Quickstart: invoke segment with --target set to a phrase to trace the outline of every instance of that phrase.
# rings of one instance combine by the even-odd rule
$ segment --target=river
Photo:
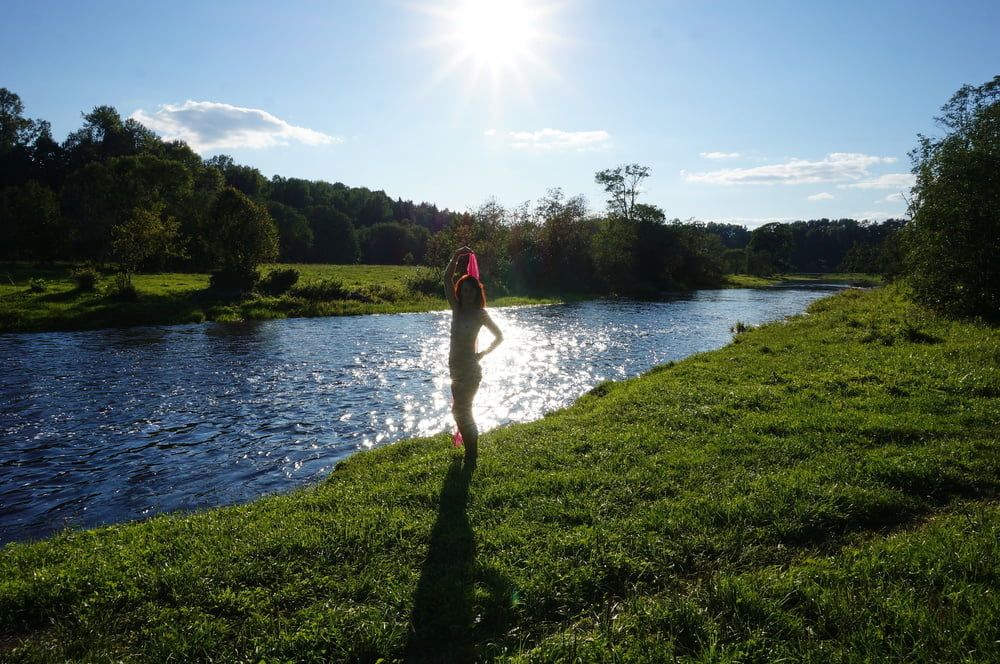
[[[406,437],[436,434],[452,428],[447,363],[450,312],[284,320],[236,324],[215,323],[70,332],[0,335],[0,543],[44,537],[66,526],[83,527],[134,519],[165,512],[237,503],[318,480],[345,456]],[[699,291],[662,302],[610,300],[490,310],[505,335],[505,343],[483,362],[484,379],[474,409],[482,431],[505,423],[529,421],[568,404],[601,381],[632,377],[658,364],[726,345],[736,320],[754,324],[802,313],[810,301],[830,293],[830,287],[804,287]],[[489,344],[486,331],[479,346]]]

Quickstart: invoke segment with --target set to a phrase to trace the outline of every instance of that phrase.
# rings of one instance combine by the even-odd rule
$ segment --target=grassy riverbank
[[[750,288],[765,287],[780,284],[813,284],[824,283],[845,284],[860,287],[872,287],[884,284],[883,277],[878,275],[859,273],[790,273],[767,276],[762,276],[742,274],[726,275],[723,282],[723,288]]]
[[[70,275],[69,266],[44,269],[21,266],[0,266],[0,332],[87,329],[148,324],[175,324],[212,320],[231,322],[252,319],[414,312],[446,309],[448,305],[442,294],[428,295],[412,288],[412,280],[418,276],[420,268],[411,266],[385,266],[299,264],[267,266],[261,271],[265,275],[273,269],[292,267],[300,272],[299,288],[278,296],[256,295],[235,298],[209,290],[209,275],[193,273],[137,274],[132,280],[140,296],[134,301],[123,301],[108,295],[113,277],[105,276],[93,292],[79,291]],[[500,297],[490,299],[490,306],[496,307],[563,301],[559,298]],[[329,288],[334,281],[342,288]]]
[[[87,329],[140,325],[194,323],[210,320],[225,322],[287,318],[414,312],[442,310],[448,307],[445,297],[415,288],[414,282],[421,274],[421,268],[413,266],[298,264],[265,266],[262,275],[279,268],[294,268],[301,274],[297,287],[282,295],[270,296],[258,293],[238,298],[209,290],[209,274],[192,273],[159,273],[134,275],[133,282],[139,294],[135,301],[123,301],[110,295],[113,276],[102,277],[94,291],[80,291],[71,277],[71,265],[43,268],[0,264],[0,333]],[[780,283],[834,282],[868,286],[880,283],[877,276],[848,274],[778,276],[727,275],[722,288],[766,287]],[[578,294],[553,294],[533,297],[509,296],[488,298],[491,307],[562,302],[582,299]],[[340,286],[330,288],[331,281]]]
[[[478,470],[465,472],[446,435],[407,441],[350,458],[319,486],[230,508],[66,534],[39,543],[7,545],[0,553],[0,658],[16,661],[89,660],[388,661],[446,655],[456,661],[663,661],[677,656],[698,661],[995,661],[1000,658],[1000,442],[1000,330],[942,319],[910,305],[894,286],[874,291],[849,291],[814,303],[808,315],[746,331],[729,347],[656,368],[635,380],[601,385],[574,405],[534,423],[505,427],[483,436]]]

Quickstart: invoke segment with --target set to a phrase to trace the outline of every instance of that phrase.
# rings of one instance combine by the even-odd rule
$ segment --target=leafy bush
[[[249,270],[225,269],[210,274],[210,288],[214,290],[225,291],[247,291],[252,290],[259,280],[261,275],[254,269]]]
[[[82,267],[71,272],[71,277],[75,283],[78,290],[82,292],[93,292],[101,276],[99,272],[94,267]]]
[[[430,296],[441,296],[443,293],[443,275],[439,270],[423,267],[417,270],[405,279],[404,283],[407,289],[414,293]]]
[[[292,296],[302,298],[314,302],[338,300],[349,300],[367,303],[392,302],[402,301],[408,299],[410,293],[404,288],[395,284],[371,284],[358,288],[350,288],[337,279],[325,279],[317,281],[312,281],[295,287],[289,292]]]
[[[37,293],[41,293],[46,291],[48,286],[47,282],[45,280],[38,278],[34,278],[29,281],[29,288],[30,292]]]
[[[369,285],[363,288],[357,293],[353,293],[351,299],[359,299],[366,302],[395,302],[407,299],[407,293],[405,289],[395,284],[383,284],[379,283]]]
[[[139,300],[139,293],[135,286],[129,281],[120,280],[116,279],[115,285],[107,294],[107,298],[112,300],[133,302]]]
[[[266,294],[277,295],[284,293],[297,284],[300,274],[295,268],[273,269],[259,283],[258,288]]]
[[[260,264],[274,259],[278,253],[278,231],[266,207],[257,203],[237,189],[229,187],[219,193],[211,209],[212,223],[208,225],[206,241],[220,273],[228,273],[236,277],[248,277],[252,274],[254,278],[252,284],[240,283],[241,287],[248,289],[253,286],[258,278],[256,270]]]
[[[741,334],[753,329],[753,326],[740,320],[738,320],[730,329],[731,332],[735,334]]]
[[[291,291],[291,295],[313,301],[343,299],[347,299],[350,292],[341,281],[334,279],[321,279],[323,280],[307,282],[294,287]]]

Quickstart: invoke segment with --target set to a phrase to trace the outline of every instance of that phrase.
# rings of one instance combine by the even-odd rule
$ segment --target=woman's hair
[[[461,289],[465,282],[470,282],[477,286],[479,293],[479,308],[485,308],[485,290],[483,284],[476,278],[468,274],[466,274],[457,281],[454,288],[455,297],[457,302],[461,303]]]

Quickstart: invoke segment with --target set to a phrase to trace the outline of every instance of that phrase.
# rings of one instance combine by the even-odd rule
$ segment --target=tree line
[[[851,270],[891,273],[899,271],[899,230],[904,222],[868,223],[848,219],[769,224],[751,231],[741,225],[669,220],[661,208],[641,201],[642,182],[651,175],[648,167],[631,163],[597,172],[594,179],[607,192],[606,210],[593,213],[582,196],[568,196],[560,189],[550,189],[540,200],[508,208],[493,199],[468,212],[455,212],[424,202],[403,201],[363,187],[277,176],[268,179],[257,169],[223,155],[204,160],[182,141],[165,141],[133,119],[123,119],[112,106],[100,106],[83,115],[83,125],[58,144],[47,121],[27,118],[19,96],[0,87],[0,259],[48,262],[59,260],[114,265],[125,290],[138,270],[171,269],[214,272],[216,283],[245,288],[255,283],[257,266],[266,261],[444,265],[454,246],[472,245],[494,292],[566,292],[653,295],[661,291],[716,285],[726,273]]]
[[[121,264],[123,260],[135,267],[213,270],[242,260],[224,253],[257,253],[269,260],[344,263],[418,263],[422,261],[430,235],[451,224],[457,214],[425,202],[393,200],[383,192],[336,183],[280,177],[265,178],[257,168],[238,164],[225,155],[203,160],[182,141],[165,141],[136,121],[124,118],[111,106],[100,106],[83,115],[83,126],[60,143],[53,139],[49,122],[27,118],[19,96],[0,87],[0,259],[45,262],[63,260]],[[232,245],[235,223],[252,230],[262,246],[253,251]]]

